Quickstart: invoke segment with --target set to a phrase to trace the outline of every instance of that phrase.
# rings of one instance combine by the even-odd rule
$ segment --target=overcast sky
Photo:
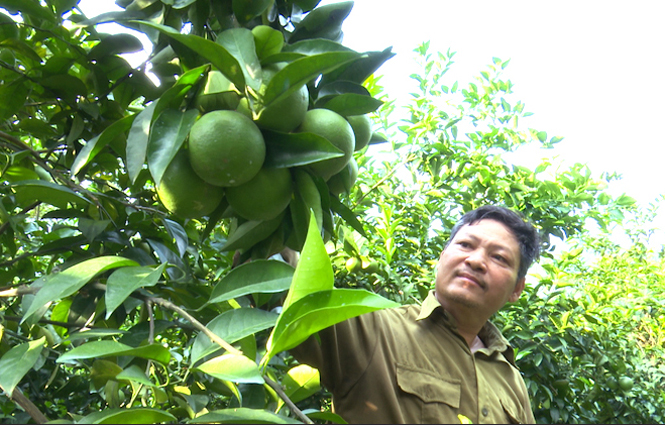
[[[457,51],[451,76],[462,84],[476,75],[495,57],[511,60],[504,77],[513,81],[515,94],[535,116],[529,118],[528,125],[565,138],[555,150],[535,153],[534,157],[558,155],[567,163],[586,162],[597,177],[604,171],[622,173],[623,180],[613,186],[613,193],[625,192],[645,205],[665,192],[662,176],[665,136],[661,129],[665,112],[665,87],[661,78],[665,65],[663,46],[665,39],[665,2],[659,0],[623,2],[613,1],[524,1],[356,0],[353,10],[344,24],[344,44],[358,51],[382,50],[390,45],[397,54],[380,68],[385,87],[394,98],[405,99],[409,89],[409,76],[413,71],[413,49],[422,42],[430,39],[432,50]],[[82,0],[81,4],[89,17],[114,7],[113,0]],[[661,228],[665,228],[665,210],[658,219]],[[334,2],[323,0],[321,4]]]

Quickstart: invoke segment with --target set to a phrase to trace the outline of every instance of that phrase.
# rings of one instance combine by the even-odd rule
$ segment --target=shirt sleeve
[[[377,341],[377,318],[375,314],[369,313],[342,322],[320,331],[301,344],[290,351],[293,356],[300,361],[318,369],[321,375],[321,383],[334,394],[343,396],[352,388],[367,368],[372,357]]]

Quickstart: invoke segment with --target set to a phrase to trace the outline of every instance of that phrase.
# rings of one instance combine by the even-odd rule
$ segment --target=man
[[[459,423],[459,415],[465,416],[475,423],[535,423],[524,381],[514,362],[514,352],[497,328],[487,320],[506,303],[516,301],[524,288],[527,270],[539,253],[539,239],[537,231],[518,214],[506,208],[486,206],[465,214],[453,229],[451,237],[440,257],[437,268],[435,288],[420,306],[411,305],[369,313],[343,322],[324,330],[292,351],[296,358],[319,369],[323,385],[332,392],[335,411],[350,423]]]

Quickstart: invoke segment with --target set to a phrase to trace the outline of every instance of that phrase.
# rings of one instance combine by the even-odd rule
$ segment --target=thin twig
[[[39,409],[36,405],[23,394],[18,387],[15,387],[12,393],[11,397],[14,402],[20,406],[34,419],[36,423],[41,424],[47,423],[49,420]]]
[[[302,412],[290,399],[283,390],[279,384],[267,376],[263,376],[265,381],[279,396],[291,410],[299,419],[305,423],[309,424],[313,424],[313,421]]]
[[[184,310],[171,302],[165,299],[157,297],[148,297],[153,303],[176,312],[194,325],[197,329],[205,334],[212,341],[216,343],[229,352],[235,354],[242,354],[242,352],[231,345],[215,334],[195,318]]]

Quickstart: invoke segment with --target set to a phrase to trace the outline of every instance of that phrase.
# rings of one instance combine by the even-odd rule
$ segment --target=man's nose
[[[482,250],[477,249],[470,252],[465,260],[465,262],[471,269],[479,271],[484,271],[486,268],[486,257],[482,251]]]

